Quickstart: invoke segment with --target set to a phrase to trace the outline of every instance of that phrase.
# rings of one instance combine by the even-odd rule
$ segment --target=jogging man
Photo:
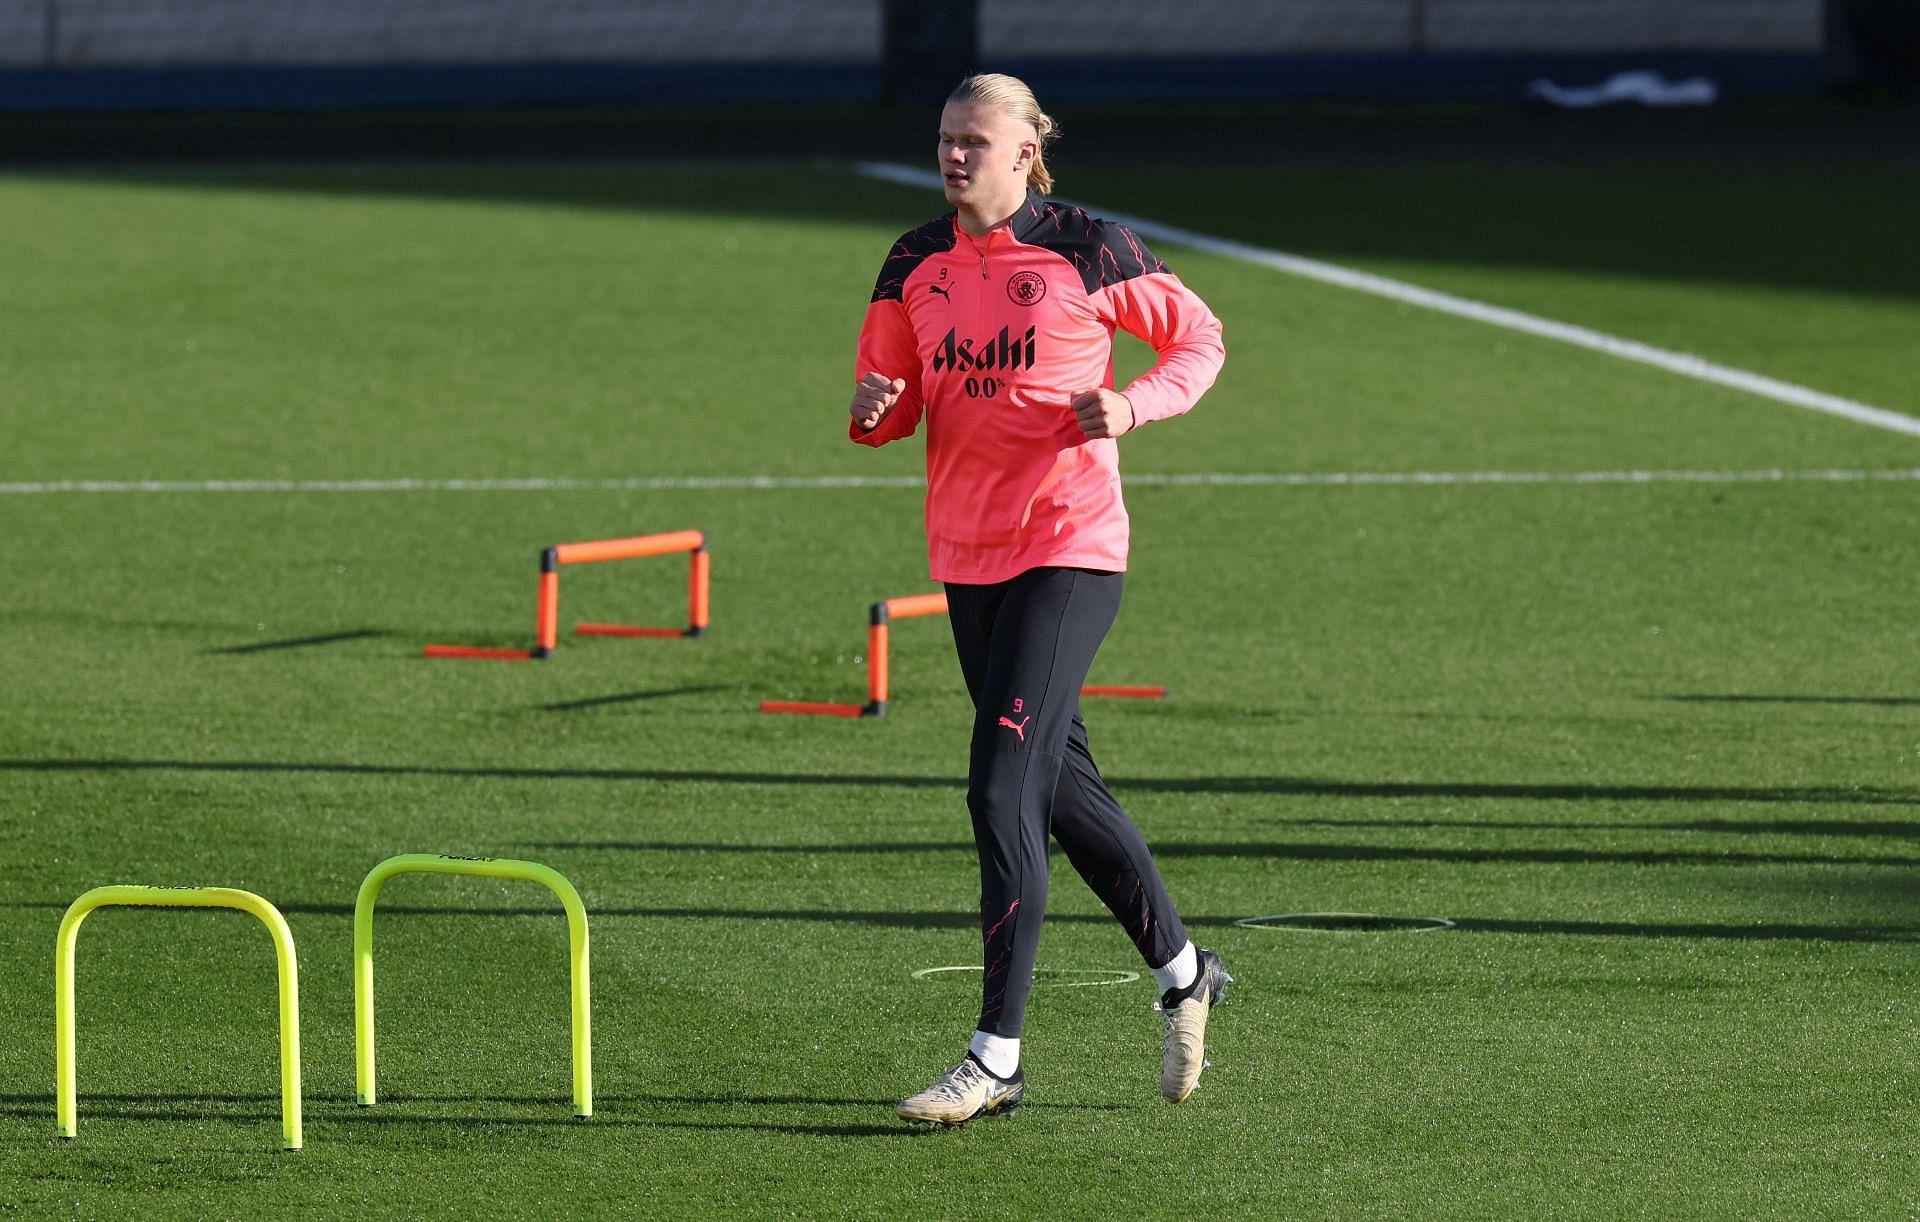
[[[1230,979],[1216,954],[1192,945],[1142,837],[1101,780],[1078,709],[1080,688],[1119,608],[1130,527],[1121,496],[1117,438],[1142,424],[1186,412],[1211,385],[1225,359],[1220,322],[1129,230],[1045,199],[1053,184],[1042,155],[1055,127],[1023,82],[1001,74],[963,80],[941,112],[938,159],[951,212],[900,237],[882,267],[860,336],[849,435],[875,447],[927,429],[926,521],[932,577],[945,584],[959,663],[975,708],[967,797],[980,864],[984,976],[981,1014],[966,1058],[934,1084],[898,1105],[901,1117],[951,1125],[1017,1108],[1025,1089],[1018,1048],[1047,895],[1049,834],[1126,930],[1163,990],[1164,1046],[1161,1092],[1175,1103],[1189,1097],[1203,1069],[1207,1017]],[[1122,393],[1112,387],[1112,335],[1116,326],[1152,345],[1159,361]]]

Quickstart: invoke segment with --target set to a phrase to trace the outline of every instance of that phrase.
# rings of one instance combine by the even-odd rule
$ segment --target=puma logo
[[[1024,730],[1027,723],[1031,721],[1031,714],[1017,723],[1002,715],[998,720],[998,725],[1013,729],[1024,744]]]
[[[938,285],[928,284],[929,292],[941,294],[951,305],[951,292],[950,287],[943,287]]]

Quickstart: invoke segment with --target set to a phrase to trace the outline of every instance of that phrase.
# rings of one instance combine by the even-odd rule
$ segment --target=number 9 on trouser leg
[[[948,596],[956,648],[975,711],[969,762],[968,804],[980,863],[984,978],[979,1030],[1002,1038],[1019,1038],[1047,899],[1049,835],[1058,839],[1077,871],[1119,920],[1150,966],[1170,961],[1186,942],[1186,933],[1141,836],[1107,789],[1093,762],[1078,709],[1079,689],[1119,609],[1123,575],[1043,567],[990,586],[949,585]]]

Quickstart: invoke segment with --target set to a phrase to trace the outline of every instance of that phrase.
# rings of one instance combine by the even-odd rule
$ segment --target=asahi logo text
[[[955,329],[949,330],[932,358],[934,371],[1010,370],[1034,368],[1036,360],[1035,327],[1028,327],[1022,337],[1015,338],[1009,327],[1002,327],[996,336],[984,337],[978,340],[958,338]]]

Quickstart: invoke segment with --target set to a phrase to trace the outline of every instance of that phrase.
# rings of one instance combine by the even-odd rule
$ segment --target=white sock
[[[972,1053],[991,1073],[1000,1078],[1010,1078],[1019,1068],[1020,1039],[998,1036],[982,1031],[976,1031],[970,1045]]]
[[[1151,969],[1157,985],[1162,992],[1190,987],[1197,978],[1198,972],[1196,950],[1190,939],[1181,950],[1164,966]]]

